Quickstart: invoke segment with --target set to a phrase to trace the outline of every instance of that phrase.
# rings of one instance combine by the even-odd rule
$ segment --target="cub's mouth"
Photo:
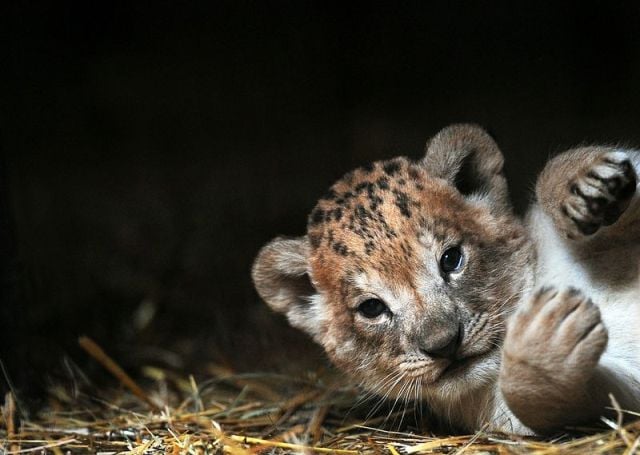
[[[443,370],[438,379],[442,379],[459,373],[466,369],[471,364],[476,362],[480,356],[471,356],[465,358],[452,361],[447,367]]]
[[[499,351],[498,347],[494,347],[485,351],[468,355],[464,357],[449,359],[434,359],[430,362],[418,361],[409,362],[409,365],[405,365],[403,369],[408,378],[416,379],[420,378],[422,384],[426,387],[437,387],[444,386],[449,381],[463,381],[467,378],[486,376],[489,363],[496,364],[496,358]]]
[[[475,354],[470,356],[454,360],[447,366],[442,371],[434,382],[443,381],[462,376],[475,366],[480,364],[494,353],[497,350],[494,348],[479,354]]]

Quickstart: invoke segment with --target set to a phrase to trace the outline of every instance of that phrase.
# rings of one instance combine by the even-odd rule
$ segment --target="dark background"
[[[129,2],[11,2],[2,15],[0,93],[2,304],[0,357],[14,382],[28,394],[35,390],[26,385],[53,375],[65,356],[80,364],[90,364],[76,346],[78,334],[91,335],[130,370],[154,361],[194,371],[213,361],[239,369],[301,368],[322,358],[305,339],[268,312],[253,290],[249,276],[250,263],[261,245],[277,234],[302,235],[307,213],[327,187],[349,169],[369,161],[403,154],[419,158],[426,139],[451,122],[472,121],[490,128],[507,156],[507,172],[518,211],[523,212],[536,176],[549,155],[581,142],[619,142],[640,145],[640,51],[638,2],[353,2],[209,2]]]

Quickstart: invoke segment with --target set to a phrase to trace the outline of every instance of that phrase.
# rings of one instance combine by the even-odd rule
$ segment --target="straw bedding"
[[[629,454],[639,452],[640,424],[621,410],[617,422],[603,421],[610,428],[590,431],[582,429],[581,435],[563,435],[555,439],[523,438],[480,431],[474,435],[448,436],[430,426],[428,416],[411,404],[390,403],[380,406],[376,400],[362,398],[356,388],[348,386],[331,372],[309,372],[296,377],[270,374],[237,374],[215,365],[208,366],[208,375],[201,379],[154,367],[143,367],[139,385],[131,378],[91,340],[83,339],[80,344],[114,376],[113,387],[96,387],[79,370],[72,374],[68,382],[50,387],[48,405],[36,415],[27,418],[11,392],[5,397],[0,425],[0,453],[58,454],[77,453],[120,454],[274,454],[297,453],[373,454],[464,453],[501,454],[610,453]]]

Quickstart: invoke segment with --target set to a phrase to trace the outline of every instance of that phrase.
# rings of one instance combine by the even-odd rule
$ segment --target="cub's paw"
[[[561,203],[561,211],[566,220],[564,224],[567,236],[574,239],[594,234],[600,227],[610,225],[616,222],[629,205],[630,201],[636,190],[636,176],[632,165],[626,153],[622,151],[609,151],[603,153],[577,173],[574,178],[570,180],[565,198]]]
[[[592,301],[575,289],[561,291],[551,288],[546,288],[539,291],[510,318],[504,344],[501,380],[503,391],[507,394],[516,395],[516,400],[534,396],[562,399],[562,395],[570,394],[579,389],[581,384],[585,384],[593,374],[600,357],[607,344],[608,337],[597,306]]]

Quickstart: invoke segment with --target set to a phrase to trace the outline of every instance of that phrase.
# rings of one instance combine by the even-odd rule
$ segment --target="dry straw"
[[[119,388],[97,391],[94,386],[72,383],[51,387],[48,406],[32,419],[19,419],[13,394],[5,396],[0,425],[0,453],[17,454],[49,453],[59,455],[70,453],[127,454],[281,454],[289,453],[382,454],[394,455],[427,453],[446,454],[631,454],[640,451],[640,423],[623,424],[623,417],[633,420],[613,402],[619,417],[617,421],[604,421],[611,429],[596,431],[579,437],[566,435],[552,440],[516,437],[483,432],[462,436],[446,436],[435,434],[418,423],[420,414],[416,409],[389,410],[365,420],[366,409],[353,408],[358,396],[356,389],[342,386],[332,375],[308,374],[298,377],[263,374],[234,374],[218,367],[211,367],[211,377],[199,383],[192,377],[185,378],[170,371],[149,367],[143,368],[144,388],[134,381],[91,340],[83,339],[82,344],[89,353],[109,370],[121,384]]]

